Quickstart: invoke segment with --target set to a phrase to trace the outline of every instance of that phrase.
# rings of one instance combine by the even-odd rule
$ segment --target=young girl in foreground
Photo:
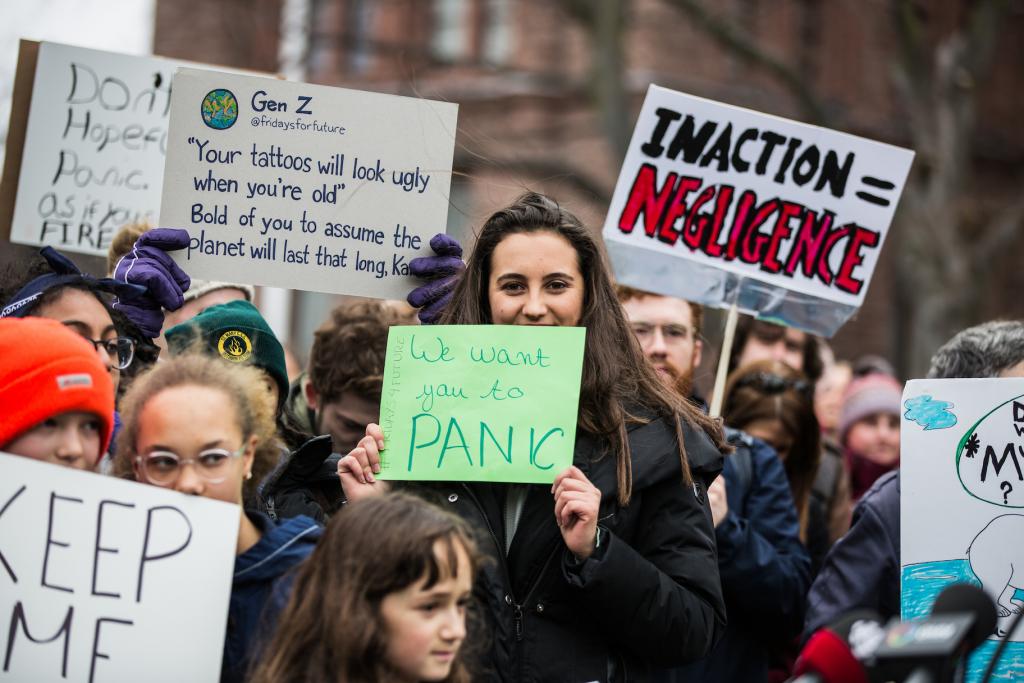
[[[353,503],[331,519],[321,543],[299,572],[291,598],[279,620],[277,632],[252,683],[283,683],[287,681],[337,681],[343,683],[369,682],[470,681],[461,649],[466,636],[466,613],[479,556],[464,521],[411,495],[394,493]]]
[[[240,518],[221,681],[242,681],[250,661],[254,660],[261,639],[273,626],[277,615],[272,595],[283,590],[290,577],[290,570],[310,554],[321,530],[314,521],[301,515],[276,526],[268,516],[242,508],[243,485],[259,480],[276,458],[274,407],[260,371],[251,366],[236,366],[199,354],[185,354],[160,363],[134,381],[124,400],[123,425],[114,462],[114,474],[176,491],[238,504]]]

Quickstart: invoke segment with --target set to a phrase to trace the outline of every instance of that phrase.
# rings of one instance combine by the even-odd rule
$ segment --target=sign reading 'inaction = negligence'
[[[189,229],[191,245],[174,256],[190,275],[207,279],[387,298],[404,298],[415,282],[407,276],[410,259],[430,253],[428,240],[446,226],[457,111],[455,104],[184,68],[174,78],[160,225]]]
[[[572,464],[585,339],[585,328],[485,325],[461,326],[394,326],[389,333],[381,408],[381,423],[387,448],[381,453],[381,479],[412,480],[551,483],[557,474]]]
[[[911,151],[838,132],[651,86],[644,102],[610,206],[603,232],[618,280],[625,284],[722,308],[736,304],[742,310],[830,337],[862,303],[914,155]]]

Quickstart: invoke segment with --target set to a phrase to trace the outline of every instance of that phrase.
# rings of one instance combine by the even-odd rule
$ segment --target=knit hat
[[[893,414],[899,416],[901,412],[902,386],[893,376],[881,373],[871,373],[851,381],[845,392],[838,427],[838,432],[841,442],[845,442],[846,432],[858,421],[876,413]]]
[[[107,369],[99,359],[94,346],[58,321],[42,318],[0,318],[0,411],[4,417],[0,421],[0,448],[31,428],[51,417],[70,411],[80,411],[95,414],[102,424],[101,454],[108,450],[114,425],[114,388]]]
[[[289,385],[284,350],[271,329],[256,307],[246,301],[237,300],[209,307],[193,318],[165,331],[165,337],[172,355],[187,352],[196,341],[197,334],[202,337],[202,345],[206,351],[233,363],[248,362],[265,371],[274,379],[278,386],[278,412],[281,408],[288,394]]]
[[[252,285],[203,280],[199,280],[193,278],[189,287],[183,294],[183,298],[186,303],[212,292],[224,289],[235,289],[241,291],[244,295],[246,301],[251,302],[254,298],[255,294],[255,290]]]

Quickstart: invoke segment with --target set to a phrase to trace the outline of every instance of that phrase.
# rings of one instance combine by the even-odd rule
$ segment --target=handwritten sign
[[[239,518],[238,506],[0,453],[0,641],[4,649],[0,681],[51,680],[88,681],[219,681]]]
[[[12,242],[33,245],[50,245],[66,251],[105,256],[114,234],[127,223],[145,220],[154,224],[159,208],[166,148],[172,77],[178,67],[195,63],[154,57],[132,56],[45,42],[39,45],[14,207],[10,238]]]
[[[727,307],[736,300],[740,309],[829,336],[861,305],[914,156],[913,152],[865,139],[651,86],[639,117],[603,229],[618,280],[625,284],[718,307]]]
[[[380,419],[388,447],[382,453],[381,479],[550,483],[560,471],[572,464],[585,337],[585,328],[567,328],[486,325],[480,326],[394,326],[389,333]]]
[[[428,240],[446,224],[457,109],[453,104],[273,80],[183,69],[175,76],[167,163],[160,225],[187,228],[192,238],[190,247],[175,257],[193,277],[386,298],[403,298],[414,285],[408,274],[409,259],[429,253]]]
[[[940,591],[952,582],[968,582],[982,587],[997,604],[998,617],[996,632],[973,653],[968,663],[968,681],[978,681],[999,641],[1006,637],[1008,625],[1024,603],[1024,548],[1020,541],[1024,534],[1024,379],[956,379],[952,380],[915,380],[908,383],[903,396],[904,411],[901,426],[901,599],[903,618],[926,617]],[[1024,671],[1024,632],[1015,632],[997,668],[996,680],[1019,680]]]

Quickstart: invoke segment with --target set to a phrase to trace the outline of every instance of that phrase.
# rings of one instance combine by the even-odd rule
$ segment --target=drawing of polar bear
[[[1020,613],[1024,607],[1024,602],[1013,597],[1016,589],[1024,587],[1024,515],[1007,514],[994,518],[974,538],[967,551],[971,568],[988,594],[996,598],[998,617],[1006,617],[1013,613]]]

